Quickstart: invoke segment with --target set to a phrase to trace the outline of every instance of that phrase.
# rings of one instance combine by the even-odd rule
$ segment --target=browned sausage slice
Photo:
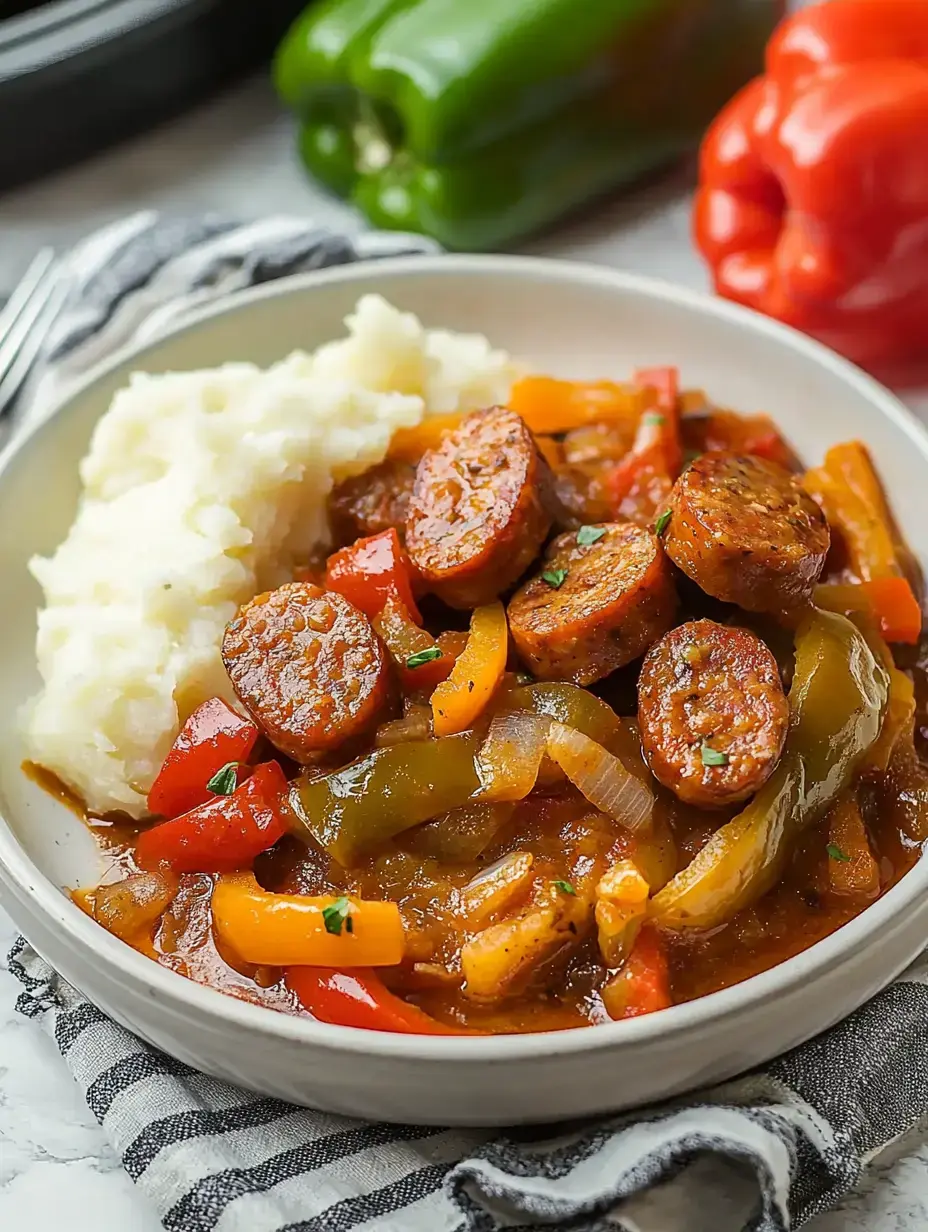
[[[468,414],[457,429],[447,435],[439,448],[427,451],[419,462],[407,520],[407,547],[413,563],[428,588],[452,607],[465,609],[489,602],[518,580],[537,555],[552,523],[548,509],[550,475],[528,428],[520,417],[506,408],[496,407]]]
[[[637,658],[671,626],[677,603],[670,565],[654,534],[631,523],[604,523],[598,528],[606,532],[593,544],[581,544],[576,533],[563,534],[552,542],[546,568],[514,594],[508,609],[510,630],[522,660],[539,678],[588,685]]]
[[[754,456],[719,452],[702,454],[676,481],[670,500],[671,517],[663,538],[665,549],[673,562],[708,594],[751,611],[783,612],[809,602],[831,542],[827,521],[816,503],[800,486],[797,479],[779,465]]]
[[[781,754],[789,723],[789,708],[773,654],[757,636],[747,630],[702,620],[681,625],[665,635],[646,655],[639,678],[639,724],[643,751],[655,777],[685,802],[707,809],[736,803],[755,793],[771,774]]]
[[[305,761],[315,753],[337,746],[373,728],[388,702],[390,683],[387,654],[366,616],[343,597],[308,583],[290,582],[245,604],[226,629],[221,653],[235,692],[273,743],[296,761]]]
[[[409,500],[415,479],[415,468],[407,462],[387,459],[356,476],[346,479],[335,485],[328,499],[328,518],[333,541],[338,546],[350,544],[359,538],[372,536],[395,527],[403,535]]]

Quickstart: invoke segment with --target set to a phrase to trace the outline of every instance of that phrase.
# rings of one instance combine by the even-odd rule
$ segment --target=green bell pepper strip
[[[343,768],[321,777],[300,776],[290,790],[289,803],[297,822],[344,867],[351,868],[366,852],[409,828],[464,804],[479,786],[474,757],[480,740],[472,731],[460,735],[420,741],[412,741],[376,750]]]
[[[797,835],[819,819],[851,781],[862,760],[879,735],[889,696],[889,675],[854,624],[843,616],[817,610],[802,620],[797,632],[795,671],[790,693],[791,725],[783,755],[773,775],[738,816],[720,828],[688,866],[678,874],[652,899],[651,917],[660,926],[671,930],[706,929],[721,925],[765,894],[778,881]]]
[[[336,192],[353,200],[377,226],[425,232],[452,249],[496,248],[546,224],[601,192],[631,181],[671,159],[691,144],[722,103],[761,65],[763,46],[784,6],[776,0],[622,0],[334,0],[322,0],[298,18],[278,50],[273,74],[279,94],[301,119],[299,150],[308,170]]]

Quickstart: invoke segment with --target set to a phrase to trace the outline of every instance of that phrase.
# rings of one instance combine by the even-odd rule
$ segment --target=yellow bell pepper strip
[[[344,867],[352,867],[364,853],[403,831],[467,803],[480,785],[474,761],[480,738],[471,733],[440,739],[409,741],[376,750],[341,769],[320,777],[305,773],[297,779],[290,790],[289,803],[296,821]]]
[[[395,903],[330,896],[316,897],[268,893],[260,887],[252,873],[242,873],[219,878],[212,892],[211,906],[216,938],[248,963],[277,967],[283,966],[366,967],[393,966],[402,961],[405,950],[405,935],[399,908]]]
[[[546,376],[526,376],[513,385],[508,404],[536,435],[557,435],[588,424],[618,422],[636,424],[654,396],[653,391],[607,381],[585,382],[562,380]]]
[[[665,929],[711,928],[729,921],[737,912],[757,901],[779,878],[797,835],[818,820],[851,782],[862,760],[879,735],[889,696],[889,676],[856,626],[844,616],[815,609],[801,621],[797,631],[795,671],[790,694],[791,725],[784,752],[774,773],[741,813],[720,828],[695,858],[653,898],[651,917]]]
[[[920,572],[896,525],[866,446],[857,440],[829,448],[822,465],[807,472],[802,484],[821,505],[832,528],[838,531],[846,549],[851,570],[861,582],[890,577],[904,577],[920,592],[921,586]]]
[[[499,600],[476,609],[472,614],[468,639],[463,651],[457,659],[447,679],[437,686],[432,695],[433,726],[436,736],[446,736],[464,731],[470,727],[486,706],[502,679],[508,655],[508,627],[505,609]]]
[[[840,796],[826,818],[828,839],[827,847],[829,887],[833,893],[844,896],[851,895],[870,899],[876,897],[881,889],[879,867],[872,852],[855,790],[849,789]]]
[[[921,631],[922,612],[910,584],[903,576],[875,578],[866,582],[843,584],[820,584],[814,591],[814,602],[818,607],[847,614],[856,612],[868,615],[877,622],[881,634],[888,642],[917,644]]]

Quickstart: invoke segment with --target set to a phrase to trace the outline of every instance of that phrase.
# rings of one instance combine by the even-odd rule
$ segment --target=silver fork
[[[45,248],[37,254],[0,313],[0,419],[8,412],[41,351],[42,345],[64,301],[66,287],[53,249]]]

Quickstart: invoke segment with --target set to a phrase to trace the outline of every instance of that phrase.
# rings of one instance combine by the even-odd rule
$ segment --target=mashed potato
[[[425,415],[504,402],[513,374],[509,359],[482,338],[425,330],[413,315],[401,313],[377,296],[367,296],[347,321],[349,336],[309,354],[297,353],[266,370],[236,362],[211,371],[134,376],[100,421],[80,470],[85,490],[75,522],[56,554],[31,565],[46,598],[38,619],[37,659],[44,686],[25,717],[29,755],[74,789],[94,813],[120,809],[138,818],[146,813],[146,794],[179,726],[196,706],[210,695],[232,696],[219,652],[222,631],[240,603],[289,577],[291,566],[327,537],[325,501],[334,478],[359,472],[383,458],[394,429],[416,423]]]

